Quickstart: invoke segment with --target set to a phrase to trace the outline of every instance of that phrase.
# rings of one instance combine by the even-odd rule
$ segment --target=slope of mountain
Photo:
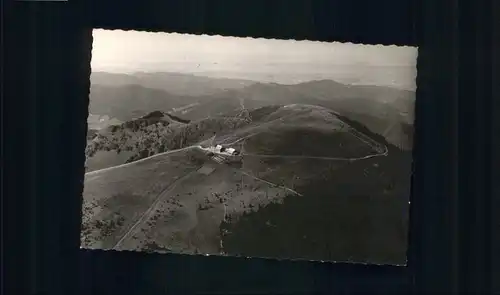
[[[288,192],[284,202],[258,206],[257,210],[247,212],[235,219],[230,219],[222,222],[220,228],[221,243],[225,254],[248,257],[269,257],[281,259],[298,258],[308,260],[326,260],[405,265],[408,238],[409,204],[412,155],[385,141],[383,137],[374,133],[358,122],[340,116],[340,118],[370,137],[386,145],[389,153],[386,157],[374,157],[359,161],[350,162],[339,167],[328,167],[325,161],[310,161],[299,166],[301,169],[293,169],[295,176],[303,180],[302,182],[294,181],[294,190],[304,195],[302,196]]]
[[[97,115],[107,115],[118,119],[122,121],[127,121],[139,117],[156,110],[162,110],[167,111],[190,104],[200,103],[201,97],[180,96],[171,94],[163,90],[148,88],[135,84],[132,84],[118,87],[103,85],[91,85],[90,96],[90,113]]]
[[[96,154],[100,152],[102,163],[103,151],[106,153],[108,163],[122,164],[108,158],[117,158],[124,159],[121,153],[126,152],[128,156],[124,162],[132,162],[156,154],[185,147],[213,137],[214,133],[223,134],[226,132],[230,132],[246,124],[246,120],[239,118],[206,118],[201,120],[193,121],[186,120],[170,114],[159,111],[155,111],[140,118],[126,122],[120,125],[111,126],[104,130],[100,131],[88,145],[86,149],[87,163],[87,171],[92,171],[96,169],[96,164],[101,169],[106,167],[92,159]]]
[[[86,150],[87,162],[87,171],[104,168],[108,165],[118,165],[124,158],[124,151],[127,156],[125,162],[131,162],[163,152],[178,149],[205,141],[217,134],[217,143],[229,143],[238,139],[258,132],[259,134],[248,139],[247,145],[248,153],[265,152],[263,147],[267,147],[267,151],[272,153],[274,149],[283,150],[303,151],[318,156],[335,156],[333,150],[328,154],[321,154],[324,149],[322,145],[332,146],[338,141],[340,145],[334,151],[341,150],[344,155],[350,154],[354,156],[360,152],[364,154],[368,153],[366,145],[357,147],[349,144],[355,139],[347,133],[337,132],[344,127],[338,117],[322,107],[295,104],[283,106],[276,105],[263,107],[252,110],[245,115],[232,117],[228,116],[210,117],[194,121],[185,120],[160,111],[156,111],[137,119],[126,122],[120,125],[111,126],[98,132],[87,146]],[[298,145],[292,146],[279,146],[290,137],[292,141],[299,137],[306,140],[297,141]]]
[[[220,231],[224,252],[229,255],[249,257],[269,257],[281,259],[299,258],[306,260],[326,260],[388,264],[406,264],[409,212],[408,198],[410,193],[411,153],[402,151],[391,145],[388,157],[372,158],[347,164],[335,169],[327,169],[323,163],[314,162],[308,164],[321,171],[317,177],[308,177],[307,182],[296,184],[294,189],[304,196],[288,193],[283,203],[261,206],[254,212],[248,212],[236,219],[221,223]],[[305,163],[300,168],[308,167]]]
[[[171,122],[164,112],[156,112],[141,119],[142,125],[132,133],[146,136],[152,126],[171,128],[171,133],[181,134],[177,147],[189,147],[163,153],[121,166],[89,173],[85,175],[82,241],[82,246],[93,248],[135,249],[217,254],[223,251],[228,254],[253,254],[266,257],[278,248],[266,241],[258,239],[256,231],[252,229],[244,240],[240,236],[250,220],[258,228],[278,226],[284,229],[280,246],[284,254],[295,258],[341,260],[350,255],[353,260],[362,260],[367,257],[372,261],[400,260],[401,238],[405,233],[403,212],[405,208],[396,198],[404,199],[404,188],[406,167],[398,149],[387,144],[382,137],[370,133],[366,135],[390,147],[388,155],[380,154],[359,133],[368,132],[354,121],[346,122],[339,115],[322,107],[302,105],[274,105],[249,111],[247,115],[240,118],[211,118],[187,123]],[[214,162],[200,148],[188,146],[212,137],[213,130],[217,130],[215,141],[236,147],[242,151],[242,163],[238,168]],[[306,246],[320,242],[317,231],[312,230],[309,237],[298,236],[306,227],[316,229],[330,241],[338,238],[338,245],[330,251],[316,246],[311,253]],[[101,136],[121,138],[134,124],[124,125],[107,129],[109,133]],[[287,212],[289,223],[299,229],[294,236],[290,232],[290,228],[283,224],[285,217],[281,212]],[[159,146],[164,138],[176,138],[164,131],[158,140],[150,141],[151,146]],[[268,210],[282,207],[276,218],[270,220]],[[398,234],[388,242],[377,242],[376,237],[387,238],[394,233]],[[371,248],[359,246],[365,240],[374,241]],[[248,245],[238,245],[238,239],[247,241]],[[308,141],[302,137],[303,130],[307,130]],[[297,201],[301,203],[306,210],[298,209]],[[384,255],[391,251],[397,253],[390,257]],[[222,232],[218,229],[224,219],[229,223],[222,224]],[[374,213],[369,213],[368,206],[373,206]],[[398,167],[386,163],[399,163]]]
[[[139,85],[143,87],[167,91],[173,95],[186,96],[201,96],[215,94],[228,89],[238,89],[256,83],[252,81],[240,79],[212,78],[187,74],[159,72],[153,73],[149,73],[139,72],[131,74],[123,74],[100,72],[92,72],[90,79],[92,85],[97,85],[119,87],[130,85]]]
[[[89,130],[88,135],[88,141],[86,149],[86,171],[92,171],[122,164],[128,161],[129,159],[137,154],[136,147],[138,148],[147,141],[142,134],[150,134],[163,128],[175,129],[176,126],[188,123],[190,122],[172,115],[160,111],[156,111],[134,120],[128,121],[118,125],[112,125],[100,130]]]
[[[286,85],[257,83],[240,90],[227,91],[234,97],[244,100],[245,105],[258,105],[258,103],[277,104],[288,104],[295,103],[317,105],[332,109],[342,113],[362,123],[375,133],[383,135],[393,144],[407,150],[412,148],[412,139],[405,135],[402,130],[413,124],[413,113],[415,98],[415,92],[378,86],[356,86],[346,85],[328,80],[308,82],[294,85]]]
[[[153,73],[149,74],[126,75],[95,73],[94,81],[105,81],[92,84],[90,99],[90,113],[97,115],[104,115],[124,121],[139,117],[156,110],[161,110],[189,120],[198,120],[209,117],[237,114],[242,107],[250,110],[269,105],[283,105],[296,103],[322,106],[347,114],[351,118],[362,123],[375,133],[383,135],[388,141],[406,150],[411,149],[412,141],[410,128],[413,123],[413,113],[415,98],[415,92],[380,86],[347,85],[328,80],[313,81],[292,85],[285,85],[270,83],[241,82],[237,80],[217,79],[182,75],[182,87],[200,92],[196,96],[189,95],[169,84],[176,83],[176,74]],[[144,81],[165,81],[161,83],[145,83]],[[208,91],[204,85],[216,85]],[[232,85],[224,86],[221,81]],[[138,77],[147,77],[143,81]]]

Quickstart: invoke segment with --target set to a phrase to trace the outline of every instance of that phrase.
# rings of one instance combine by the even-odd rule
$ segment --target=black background
[[[498,31],[493,26],[495,8],[486,1],[385,0],[375,1],[208,1],[70,0],[66,2],[6,2],[3,8],[4,29],[2,42],[4,71],[2,119],[3,224],[2,229],[4,290],[9,294],[203,294],[235,293],[240,294],[325,293],[350,294],[362,291],[372,294],[433,293],[467,292],[483,294],[498,288],[492,261],[500,245],[491,238],[500,225],[491,218],[500,206],[495,196],[500,196],[498,172],[499,129],[492,116],[498,101],[490,99],[498,93],[498,45]],[[343,41],[357,43],[419,46],[413,181],[409,259],[408,267],[401,267],[278,261],[257,259],[148,254],[129,252],[79,250],[79,235],[85,139],[88,101],[92,28],[125,29],[327,41]]]

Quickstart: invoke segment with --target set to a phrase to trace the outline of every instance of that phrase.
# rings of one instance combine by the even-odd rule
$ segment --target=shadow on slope
[[[321,177],[315,177],[293,187],[304,196],[289,195],[282,204],[272,204],[239,218],[237,222],[220,224],[223,238],[224,251],[229,255],[253,257],[271,257],[281,259],[298,259],[360,262],[387,264],[406,264],[406,259],[411,168],[411,153],[403,151],[381,140],[389,149],[389,155],[347,163],[337,169],[328,169],[323,172]],[[380,136],[367,131],[370,137],[380,140]],[[362,127],[351,120],[352,127]]]
[[[285,126],[287,127],[274,128],[268,131],[260,133],[245,140],[244,151],[244,155],[253,155],[257,156],[261,155],[293,157],[311,157],[337,158],[344,159],[362,157],[376,153],[369,145],[365,144],[348,132],[335,130],[325,130],[318,128]]]

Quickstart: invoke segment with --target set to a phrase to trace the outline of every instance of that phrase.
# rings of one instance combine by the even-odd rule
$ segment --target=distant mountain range
[[[183,96],[201,96],[214,94],[226,89],[239,89],[252,84],[256,82],[248,80],[232,79],[220,78],[222,79],[196,76],[187,74],[169,73],[148,73],[140,72],[132,74],[122,74],[102,72],[92,72],[90,79],[92,85],[97,85],[119,87],[131,85],[139,85],[146,88],[157,89],[167,91],[171,94]]]
[[[382,135],[390,142],[404,149],[410,149],[412,145],[415,92],[382,86],[348,85],[329,80],[312,81],[293,85],[286,85],[271,83],[262,83],[246,80],[201,77],[187,74],[167,73],[150,73],[120,74],[96,72],[91,74],[90,110],[91,116],[108,116],[112,123],[129,121],[155,111],[163,111],[187,120],[197,120],[208,117],[231,115],[244,107],[250,110],[269,105],[283,105],[296,103],[322,106],[338,112],[365,125],[372,131]],[[98,126],[102,127],[107,122],[99,122]]]

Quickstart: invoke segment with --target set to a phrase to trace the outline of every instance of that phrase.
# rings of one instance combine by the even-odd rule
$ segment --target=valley
[[[193,82],[199,89],[195,90],[180,86],[169,92],[168,87],[161,87],[159,80],[144,82],[145,74],[133,78],[121,76],[107,83],[92,85],[90,109],[86,170],[83,196],[84,202],[81,241],[84,248],[250,256],[323,260],[364,261],[405,264],[411,163],[412,125],[412,94],[405,91],[374,86],[349,86],[331,81],[308,82],[296,85],[265,84],[250,81],[220,80],[211,84],[208,78]],[[214,155],[210,148],[218,145],[238,152],[236,156]],[[98,116],[108,116],[100,122]]]

